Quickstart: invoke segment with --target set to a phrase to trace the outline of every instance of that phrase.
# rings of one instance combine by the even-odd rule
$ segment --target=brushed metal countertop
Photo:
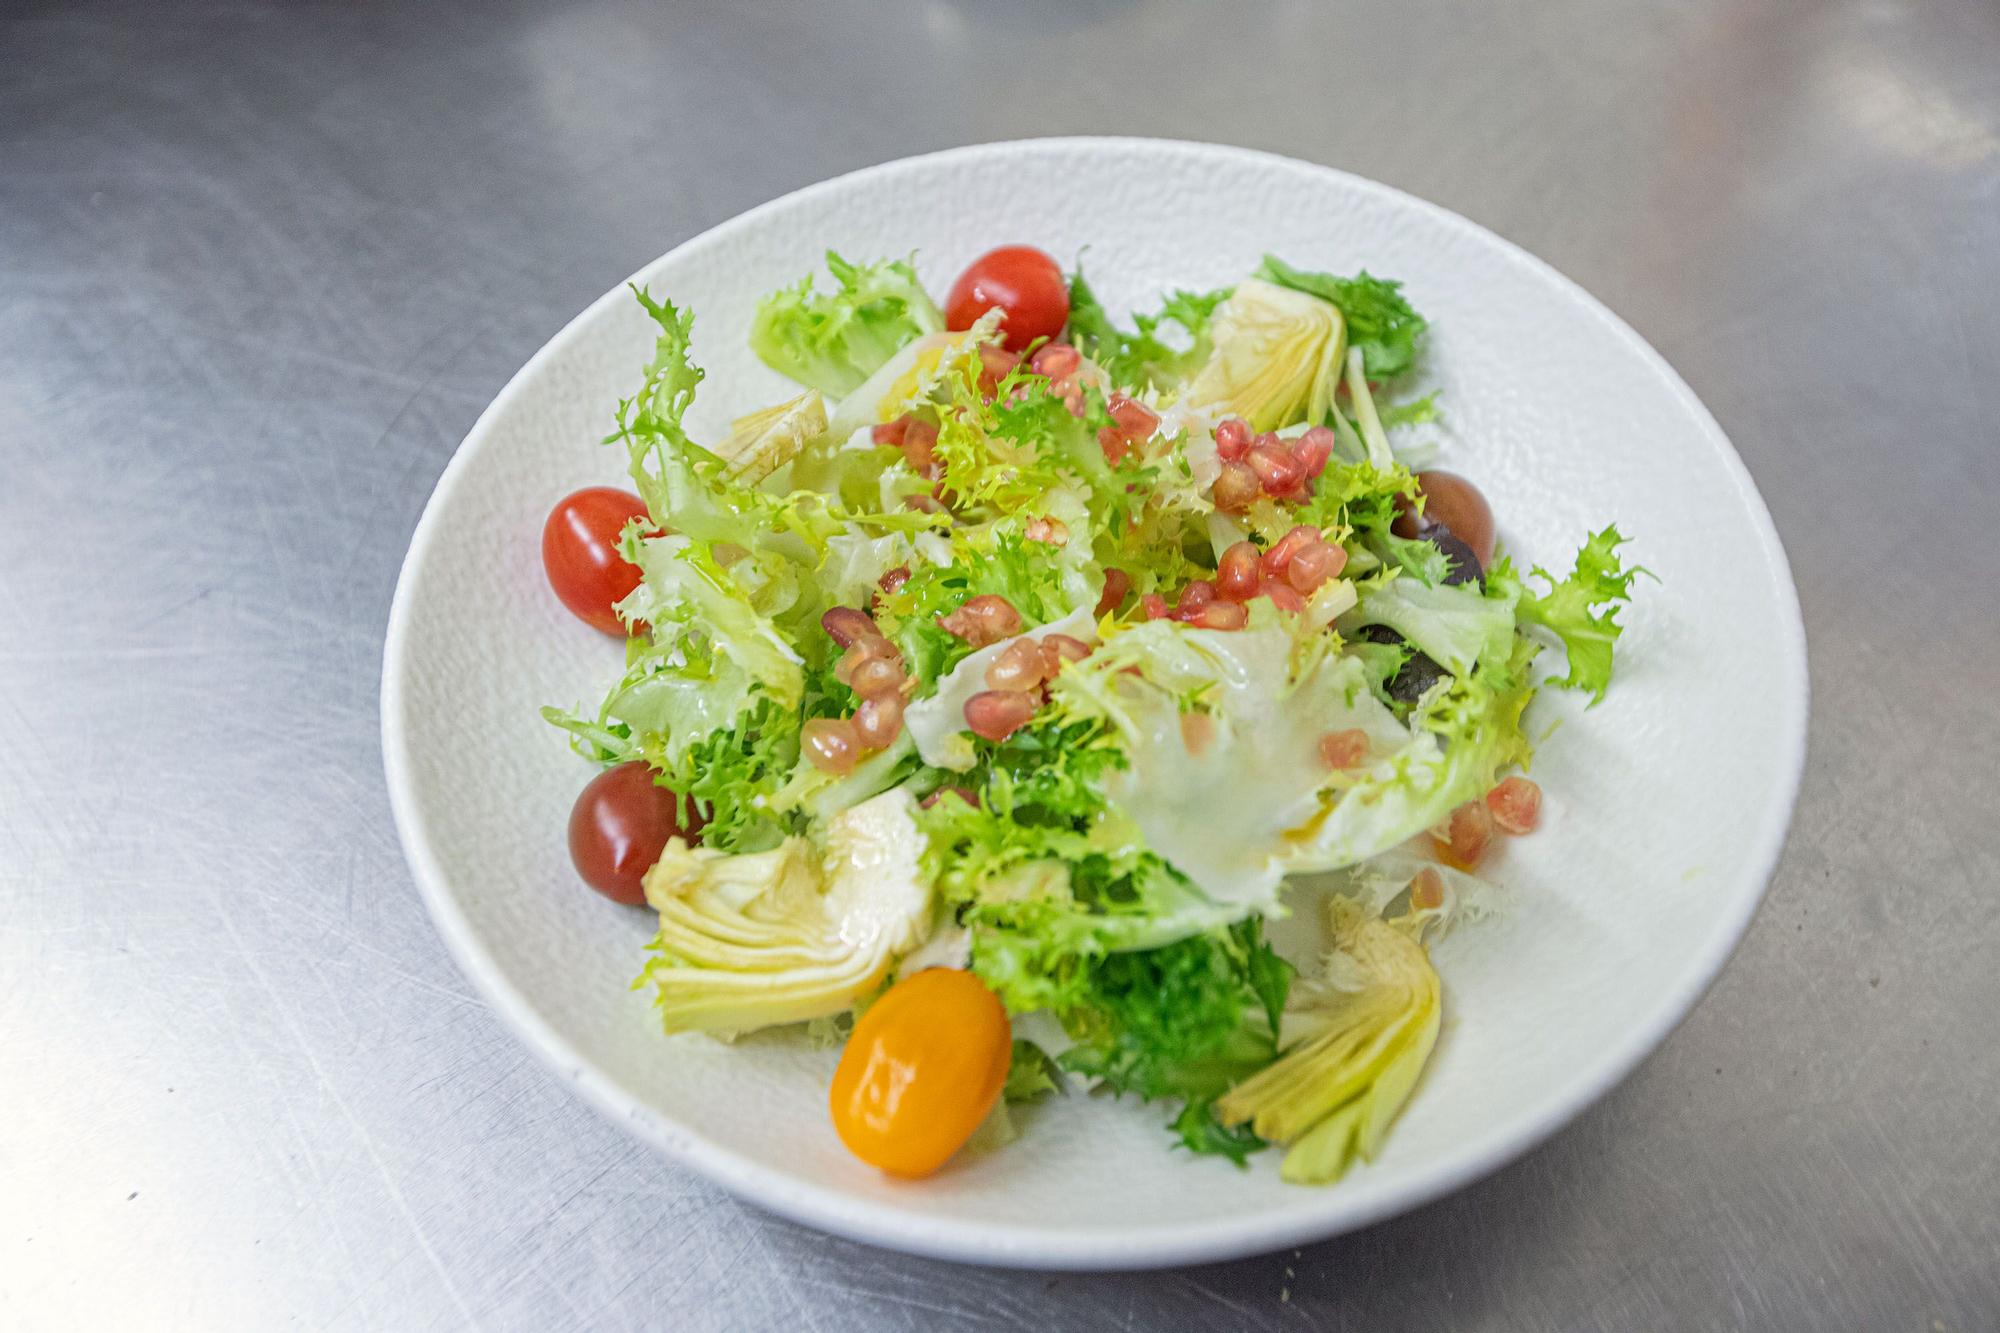
[[[205,1328],[1530,1328],[2000,1328],[2000,466],[2000,7],[1951,1],[1468,5],[890,0],[806,5],[61,3],[0,2],[0,1328]],[[936,1265],[825,1238],[763,1215],[657,1158],[582,1106],[499,1027],[446,958],[402,863],[383,790],[375,710],[381,634],[400,557],[431,484],[476,414],[517,366],[589,299],[678,241],[757,202],[851,167],[963,142],[1084,131],[1214,139],[1284,152],[1367,174],[1459,210],[1540,254],[1604,299],[1665,353],[1722,420],[1768,499],[1797,574],[1812,646],[1812,748],[1795,826],[1772,892],[1741,950],[1693,1016],[1632,1078],[1540,1151],[1453,1197],[1355,1236],[1235,1264],[1156,1274],[1057,1277]]]

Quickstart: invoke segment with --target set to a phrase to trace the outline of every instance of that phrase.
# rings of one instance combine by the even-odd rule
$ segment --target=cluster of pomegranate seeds
[[[1490,847],[1496,830],[1505,834],[1520,835],[1532,832],[1538,823],[1541,800],[1540,786],[1525,777],[1513,774],[1497,785],[1481,800],[1469,801],[1455,808],[1443,825],[1431,831],[1439,860],[1467,871],[1475,869]]]
[[[1062,400],[1073,416],[1082,416],[1085,408],[1083,389],[1077,378],[1082,362],[1081,355],[1075,347],[1064,343],[1050,342],[1035,351],[1030,358],[1030,368],[1050,381],[1052,391]]]
[[[966,642],[974,649],[986,647],[1017,634],[1022,623],[1019,613],[1004,597],[992,594],[982,594],[969,599],[953,612],[941,617],[938,622],[943,629]]]
[[[1306,608],[1305,598],[1344,569],[1348,556],[1342,547],[1326,542],[1318,529],[1305,524],[1294,528],[1265,552],[1248,540],[1233,543],[1221,556],[1214,580],[1196,579],[1186,585],[1171,608],[1159,594],[1148,594],[1141,600],[1145,619],[1170,618],[1205,628],[1226,630],[1241,629],[1247,622],[1247,602],[1267,596],[1279,609],[1298,614]]]
[[[988,688],[969,699],[962,710],[968,727],[981,738],[1001,742],[1030,721],[1045,700],[1045,685],[1059,674],[1066,662],[1082,660],[1092,652],[1090,645],[1067,634],[1051,633],[1037,638],[1018,636],[1022,620],[1014,607],[1001,596],[986,594],[971,598],[938,623],[976,649],[1013,639],[986,667],[983,678]]]
[[[1132,449],[1151,437],[1158,428],[1160,418],[1151,409],[1121,393],[1113,393],[1107,401],[1107,409],[1114,424],[1099,429],[1098,440],[1107,460],[1114,466],[1118,465]]]
[[[1282,440],[1273,433],[1254,435],[1249,424],[1239,418],[1227,418],[1216,426],[1214,437],[1222,469],[1210,492],[1216,507],[1225,512],[1241,512],[1261,497],[1294,503],[1308,498],[1312,484],[1324,470],[1335,444],[1334,432],[1325,427],[1313,427],[1294,440]]]
[[[808,721],[802,729],[801,746],[810,763],[820,770],[840,777],[852,771],[863,753],[883,749],[901,734],[906,697],[911,683],[899,650],[879,630],[871,616],[855,608],[835,607],[823,614],[821,626],[845,652],[834,668],[835,677],[862,698],[852,718],[819,718]]]

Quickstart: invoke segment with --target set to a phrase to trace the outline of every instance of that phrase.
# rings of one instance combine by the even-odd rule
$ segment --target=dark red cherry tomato
[[[1006,348],[1019,354],[1037,339],[1052,339],[1062,330],[1069,313],[1068,285],[1057,262],[1042,250],[1016,245],[997,248],[975,260],[951,286],[945,309],[947,328],[958,332],[967,329],[994,307],[1002,309],[1001,331]]]
[[[1441,525],[1471,549],[1482,570],[1491,563],[1496,541],[1494,516],[1486,499],[1474,484],[1457,474],[1439,470],[1416,472],[1415,478],[1425,501],[1422,525],[1409,509],[1399,515],[1391,528],[1397,536],[1419,538],[1422,526]]]
[[[624,638],[628,632],[611,609],[641,582],[640,569],[624,560],[618,552],[619,534],[630,519],[647,515],[640,497],[613,487],[591,487],[570,494],[555,506],[545,523],[542,538],[543,561],[549,582],[563,604],[582,620],[605,633]]]
[[[584,883],[615,901],[635,906],[644,904],[643,878],[675,835],[695,842],[701,822],[687,802],[655,783],[652,769],[641,760],[615,766],[594,778],[579,795],[568,822],[568,843],[573,862]]]

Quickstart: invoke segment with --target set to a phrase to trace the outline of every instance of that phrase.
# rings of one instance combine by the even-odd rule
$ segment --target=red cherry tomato
[[[594,778],[579,795],[568,822],[568,843],[573,862],[584,883],[613,900],[628,905],[644,904],[643,878],[675,835],[695,842],[701,822],[689,805],[670,791],[655,784],[652,769],[642,760],[617,765]]]
[[[1036,339],[1053,338],[1064,328],[1069,312],[1068,285],[1055,259],[1033,247],[1015,245],[996,248],[973,262],[958,278],[949,291],[945,310],[947,327],[956,332],[966,330],[995,306],[1003,311],[1001,326],[1004,344],[1011,351],[1021,353]]]
[[[648,514],[640,497],[613,487],[591,487],[570,494],[555,506],[545,523],[542,538],[543,561],[549,582],[563,604],[582,620],[605,633],[624,638],[628,632],[611,609],[641,582],[641,571],[618,555],[619,533],[630,519]]]

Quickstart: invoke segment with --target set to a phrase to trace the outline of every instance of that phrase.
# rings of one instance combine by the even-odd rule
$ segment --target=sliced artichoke
[[[822,396],[817,390],[809,390],[798,397],[734,420],[730,436],[712,449],[715,454],[728,462],[727,475],[745,485],[756,485],[799,454],[805,445],[826,432],[827,417]]]
[[[1345,341],[1345,322],[1338,308],[1325,300],[1257,279],[1244,280],[1216,310],[1211,323],[1212,352],[1183,395],[1186,403],[1245,418],[1257,432],[1275,430],[1297,422],[1321,423],[1327,417],[1340,378]]]
[[[854,806],[829,821],[823,854],[804,838],[792,837],[769,851],[731,856],[673,839],[644,879],[647,901],[661,916],[652,956],[636,985],[652,985],[665,1029],[737,1033],[844,1012],[882,982],[897,959],[922,944],[932,925],[932,893],[918,866],[925,845],[913,819],[914,801],[900,787]]]
[[[1235,1087],[1214,1104],[1218,1119],[1228,1127],[1248,1122],[1260,1137],[1291,1145],[1280,1170],[1285,1181],[1318,1185],[1340,1178],[1357,1157],[1371,1161],[1389,1127],[1406,1102],[1433,1049],[1442,1016],[1440,984],[1411,919],[1384,921],[1345,898],[1335,897],[1329,907],[1335,946],[1324,981],[1294,986],[1284,1025],[1285,1055]]]

